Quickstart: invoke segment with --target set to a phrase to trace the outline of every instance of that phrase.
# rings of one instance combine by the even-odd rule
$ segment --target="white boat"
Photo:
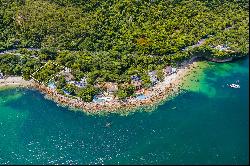
[[[240,85],[236,84],[230,84],[229,86],[232,88],[240,88]]]

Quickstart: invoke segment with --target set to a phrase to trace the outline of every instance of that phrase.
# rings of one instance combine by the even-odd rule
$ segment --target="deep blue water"
[[[173,99],[165,103],[152,112],[139,112],[126,116],[111,114],[107,116],[90,116],[80,112],[69,111],[67,108],[59,107],[52,101],[44,99],[43,95],[36,91],[24,89],[16,89],[0,91],[0,164],[117,164],[249,164],[249,86],[249,64],[248,59],[235,62],[223,64],[209,63],[210,67],[196,75],[199,82],[191,82],[192,86],[196,86],[199,90],[190,88],[187,92],[179,95]],[[225,85],[236,81],[240,81],[241,89],[231,89]],[[110,127],[104,126],[108,123],[111,123]]]

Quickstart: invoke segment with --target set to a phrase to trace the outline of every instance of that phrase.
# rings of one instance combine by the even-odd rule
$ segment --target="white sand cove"
[[[0,87],[16,86],[26,86],[24,87],[32,85],[32,82],[31,81],[27,81],[25,80],[21,77],[17,77],[13,76],[15,77],[9,77],[2,79],[0,79]]]

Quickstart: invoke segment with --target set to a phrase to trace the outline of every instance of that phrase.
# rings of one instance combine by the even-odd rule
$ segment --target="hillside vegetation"
[[[195,44],[198,40],[211,34],[216,36],[208,43],[215,45],[226,43],[235,50],[247,52],[249,23],[248,10],[248,1],[232,1],[213,0],[209,1],[187,0],[126,0],[122,1],[114,0],[107,0],[103,1],[93,0],[19,0],[1,0],[0,6],[0,49],[4,49],[16,47],[54,48],[64,50],[111,51],[128,52],[130,53],[135,52],[140,54],[166,55],[178,52],[184,47]],[[222,31],[229,27],[227,31]]]
[[[196,55],[203,55],[207,57],[212,57],[223,58],[233,56],[241,56],[249,54],[249,4],[247,0],[125,0],[121,1],[117,0],[107,0],[103,1],[95,0],[0,0],[0,51],[15,49],[17,48],[20,54],[10,54],[0,55],[0,69],[4,74],[11,75],[23,75],[25,79],[29,79],[31,74],[49,60],[56,62],[58,64],[72,69],[72,73],[78,81],[84,76],[88,77],[88,82],[92,85],[99,82],[116,82],[120,84],[129,83],[131,75],[140,75],[143,81],[143,86],[148,86],[150,83],[147,73],[149,71],[155,70],[159,71],[168,65],[174,66],[184,60]],[[214,48],[219,45],[229,48],[229,51],[225,51]],[[201,44],[196,47],[189,47],[195,44],[202,39],[206,40]],[[37,48],[40,50],[30,51],[19,48]]]

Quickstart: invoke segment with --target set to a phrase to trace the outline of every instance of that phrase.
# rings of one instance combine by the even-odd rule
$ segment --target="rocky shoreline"
[[[50,99],[62,106],[66,106],[75,110],[80,110],[87,113],[91,114],[102,113],[113,113],[120,112],[120,110],[124,110],[126,112],[130,112],[138,108],[143,107],[152,107],[159,103],[165,99],[168,99],[176,94],[180,91],[180,87],[183,79],[189,72],[191,68],[195,68],[197,59],[202,57],[196,56],[182,63],[182,68],[177,69],[177,72],[169,76],[165,77],[164,81],[157,84],[155,86],[148,89],[149,91],[150,97],[142,100],[134,98],[130,98],[126,100],[119,100],[115,99],[111,101],[99,102],[98,103],[94,102],[86,102],[82,101],[79,97],[71,96],[67,96],[60,94],[55,90],[49,88],[32,80],[27,82],[20,77],[10,77],[1,82],[0,83],[0,87],[11,86],[19,86],[31,88],[34,88],[45,94],[46,98]],[[225,62],[233,60],[233,58],[230,58],[220,61],[216,59],[211,59],[219,62]]]
[[[47,98],[51,99],[60,105],[69,107],[74,109],[81,110],[87,113],[93,114],[95,113],[106,112],[113,113],[111,112],[116,112],[119,110],[125,110],[127,111],[135,109],[139,107],[146,106],[152,106],[163,99],[169,96],[169,97],[175,93],[179,91],[176,89],[172,85],[168,87],[164,87],[166,88],[158,94],[153,96],[148,99],[143,100],[133,99],[129,99],[124,101],[120,100],[115,100],[97,103],[91,102],[85,102],[78,98],[79,97],[70,98],[72,97],[67,97],[52,90],[42,85],[37,84],[33,84],[35,85],[34,87],[46,95]]]
[[[123,109],[125,112],[129,112],[140,107],[153,107],[155,104],[160,102],[165,99],[170,97],[179,92],[179,86],[182,79],[189,71],[189,67],[178,69],[177,73],[173,74],[168,77],[162,82],[159,83],[155,86],[149,89],[150,93],[150,97],[146,99],[140,100],[135,98],[131,98],[123,101],[121,100],[115,100],[97,103],[93,102],[85,102],[81,100],[81,99],[77,97],[67,96],[60,94],[55,90],[53,90],[47,87],[32,80],[27,82],[20,77],[10,77],[6,79],[16,81],[8,84],[4,83],[1,83],[0,86],[6,86],[11,85],[17,87],[23,87],[32,88],[36,89],[45,94],[46,98],[50,99],[54,101],[60,105],[68,107],[74,109],[83,111],[90,114],[103,113],[113,113],[118,112]]]

